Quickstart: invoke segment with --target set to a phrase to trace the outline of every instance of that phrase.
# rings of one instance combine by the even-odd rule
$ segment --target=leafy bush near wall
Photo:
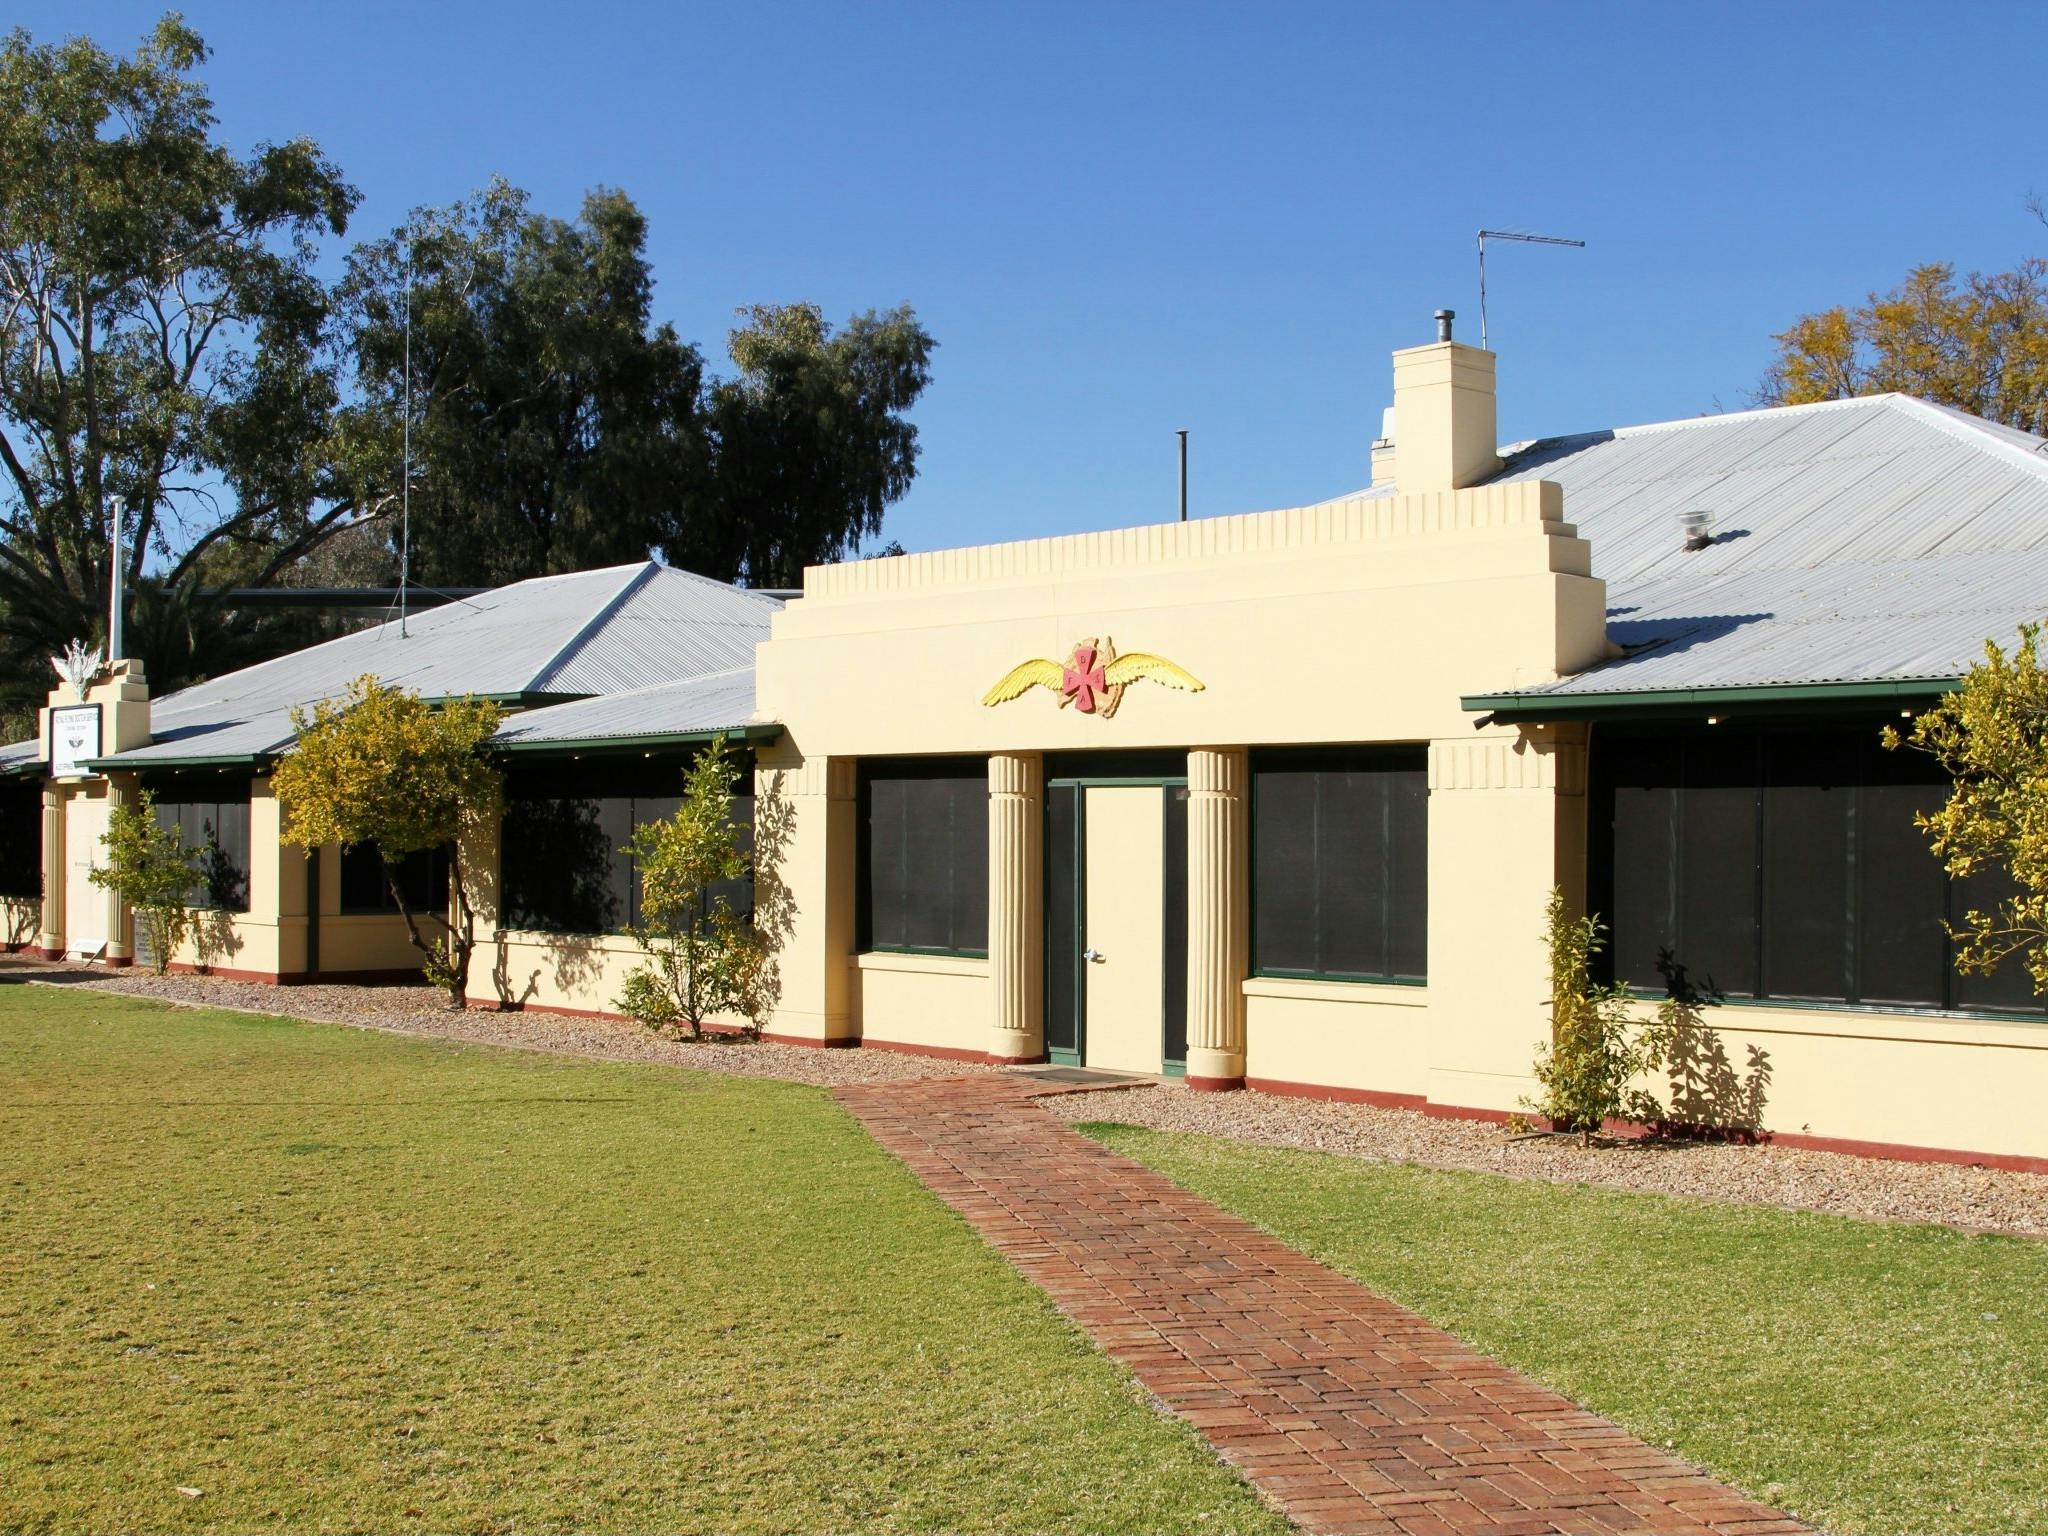
[[[700,754],[687,773],[681,802],[673,816],[638,826],[625,850],[636,860],[641,884],[638,920],[631,933],[649,959],[627,976],[618,1004],[622,1013],[655,1029],[686,1028],[691,1038],[701,1037],[704,1020],[722,1014],[745,1017],[749,1035],[757,1036],[775,987],[774,946],[752,912],[736,912],[721,885],[747,877],[751,862],[732,817],[737,768],[720,738]]]
[[[1662,1121],[1665,1112],[1655,1096],[1632,1082],[1664,1065],[1667,1053],[1666,1031],[1661,1028],[1639,1029],[1630,1021],[1630,999],[1625,987],[1593,982],[1590,963],[1602,944],[1603,925],[1596,915],[1570,916],[1562,890],[1552,889],[1546,908],[1546,937],[1550,969],[1552,1038],[1539,1044],[1533,1071],[1543,1091],[1538,1099],[1525,1101],[1526,1106],[1548,1118],[1556,1129],[1577,1131],[1586,1142],[1608,1119]]]
[[[193,919],[186,897],[200,873],[202,850],[185,847],[178,827],[158,824],[153,794],[144,789],[135,801],[112,807],[107,831],[100,837],[106,862],[89,873],[91,884],[118,894],[130,907],[145,932],[157,975],[164,974],[175,950],[192,930]]]

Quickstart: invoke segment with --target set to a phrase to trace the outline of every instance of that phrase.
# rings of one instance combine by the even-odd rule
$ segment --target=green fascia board
[[[93,772],[147,772],[163,769],[178,769],[212,767],[261,767],[273,761],[273,754],[226,754],[220,755],[167,758],[153,758],[142,761],[130,761],[118,756],[82,760],[82,766]]]
[[[736,727],[583,738],[546,739],[495,743],[491,750],[501,754],[536,755],[560,755],[648,749],[671,746],[700,745],[721,737],[734,741],[757,742],[771,741],[782,735],[783,727],[778,724],[756,724]]]
[[[1565,695],[1533,692],[1472,695],[1461,697],[1461,707],[1468,712],[1486,712],[1504,720],[1571,720],[1615,714],[1695,713],[1704,708],[1750,705],[1842,705],[1898,699],[1931,699],[1955,690],[1962,683],[1959,677],[1658,689]]]

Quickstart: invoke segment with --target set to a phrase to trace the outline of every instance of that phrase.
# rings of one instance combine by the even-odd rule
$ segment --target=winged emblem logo
[[[61,655],[50,658],[51,664],[60,679],[68,684],[82,698],[93,680],[103,668],[100,649],[90,647],[82,640],[73,640]]]
[[[1186,692],[1203,692],[1205,685],[1186,670],[1158,655],[1142,652],[1117,653],[1111,638],[1079,640],[1066,663],[1034,658],[1014,667],[982,697],[982,705],[991,707],[1014,699],[1039,686],[1057,693],[1059,707],[1073,706],[1079,713],[1113,718],[1127,685],[1144,679]]]

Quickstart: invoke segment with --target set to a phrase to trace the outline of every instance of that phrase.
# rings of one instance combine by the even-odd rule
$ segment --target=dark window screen
[[[346,915],[364,915],[396,912],[383,862],[374,844],[357,844],[343,850],[340,862],[340,911]],[[399,859],[395,876],[410,911],[416,915],[440,914],[448,907],[449,857],[446,848],[416,851]]]
[[[160,826],[177,828],[184,848],[198,852],[197,877],[186,898],[190,906],[229,912],[249,911],[250,831],[250,783],[247,779],[222,781],[220,776],[179,777],[145,782],[154,797],[156,818]]]
[[[1073,785],[1055,785],[1047,788],[1045,861],[1046,896],[1044,941],[1047,965],[1045,993],[1047,1050],[1073,1053],[1078,1050],[1078,979],[1081,894],[1079,890],[1078,809],[1080,791]]]
[[[1421,979],[1427,972],[1427,815],[1426,748],[1402,747],[1278,751],[1255,754],[1252,765],[1253,823],[1252,960],[1256,972],[1363,979]]]
[[[1164,788],[1163,865],[1163,998],[1164,1025],[1163,1058],[1169,1062],[1185,1063],[1187,1052],[1187,958],[1189,915],[1188,894],[1188,788],[1182,784]]]
[[[638,827],[674,816],[688,763],[675,759],[594,759],[520,768],[507,777],[502,837],[501,894],[505,927],[519,930],[593,935],[623,932],[639,921],[640,884],[635,860],[624,850]],[[745,876],[705,892],[705,905],[722,896],[733,911],[749,915],[753,908],[753,880]],[[732,797],[732,818],[740,827],[740,847],[750,850],[753,800],[744,770]]]
[[[1802,734],[1769,738],[1764,744],[1762,786],[1763,959],[1762,994],[1791,999],[1843,999],[1854,995],[1850,975],[1854,912],[1851,906],[1858,765],[1852,743],[1841,735]]]
[[[978,758],[873,760],[862,765],[860,803],[861,947],[983,955],[987,944],[988,818],[986,762]]]
[[[38,898],[42,893],[42,792],[40,782],[32,779],[0,783],[0,896]]]
[[[1658,992],[1678,981],[1711,995],[1950,1008],[2041,1011],[2023,968],[2008,963],[1991,977],[1958,975],[1945,923],[1996,899],[1988,878],[1951,882],[1912,818],[1942,804],[1948,792],[1935,764],[1921,753],[1882,751],[1874,724],[1827,729],[1675,732],[1653,735],[1606,734],[1595,745],[1592,897],[1612,922],[1611,963],[1616,978]]]

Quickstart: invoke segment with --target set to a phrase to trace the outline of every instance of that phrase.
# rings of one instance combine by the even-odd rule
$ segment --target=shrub
[[[700,754],[687,773],[681,803],[671,818],[638,826],[626,850],[636,859],[641,883],[639,919],[631,931],[649,960],[629,974],[617,1003],[622,1012],[657,1030],[686,1027],[692,1039],[701,1037],[704,1020],[719,1014],[736,1014],[748,1019],[747,1032],[756,1038],[773,989],[773,946],[751,912],[737,913],[718,885],[747,876],[751,864],[732,816],[732,790],[739,773],[720,738]]]
[[[114,806],[110,813],[108,828],[100,840],[106,855],[105,864],[90,871],[91,884],[117,893],[130,907],[148,937],[156,974],[164,974],[176,949],[192,930],[193,922],[187,895],[200,875],[201,850],[185,848],[179,828],[158,824],[153,793],[143,790],[135,801]]]
[[[1656,1122],[1664,1113],[1654,1095],[1632,1085],[1636,1078],[1661,1066],[1666,1053],[1661,1027],[1637,1031],[1629,1019],[1630,1000],[1624,987],[1593,983],[1590,962],[1601,946],[1604,926],[1595,915],[1569,916],[1562,891],[1553,888],[1546,909],[1551,995],[1552,1035],[1539,1044],[1533,1071],[1544,1092],[1524,1105],[1548,1118],[1556,1129],[1577,1131],[1586,1144],[1610,1117]]]

